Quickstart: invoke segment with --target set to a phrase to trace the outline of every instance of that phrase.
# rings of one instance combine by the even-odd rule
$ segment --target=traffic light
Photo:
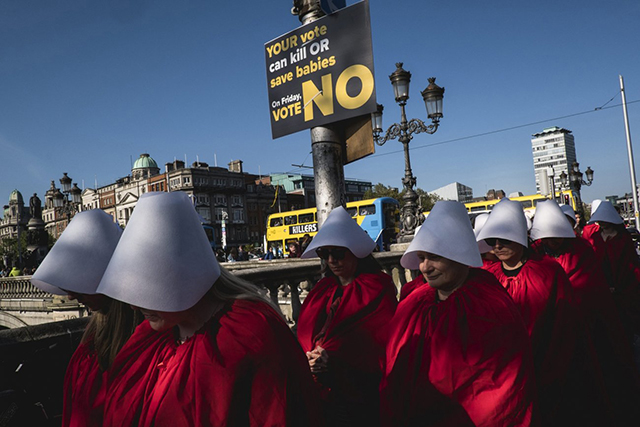
[[[570,205],[570,196],[567,194],[565,194],[564,197],[564,204],[566,205]]]

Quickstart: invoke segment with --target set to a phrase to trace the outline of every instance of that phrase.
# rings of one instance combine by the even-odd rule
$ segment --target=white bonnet
[[[482,261],[476,240],[466,208],[461,203],[453,201],[438,201],[416,235],[401,259],[401,265],[405,268],[415,270],[419,268],[420,260],[418,256],[418,252],[432,253],[471,267],[482,267]]]
[[[68,291],[84,294],[95,294],[98,286],[122,233],[122,229],[114,222],[112,216],[99,209],[80,212],[75,215],[36,271],[31,279],[33,285],[47,292],[60,295],[64,295]]]
[[[622,224],[623,220],[611,203],[612,202],[606,201],[602,201],[598,206],[596,210],[592,214],[589,223],[593,223],[599,221],[606,222],[614,224]]]
[[[522,206],[519,202],[504,198],[494,206],[488,220],[478,235],[476,240],[483,240],[489,238],[500,238],[518,243],[526,247],[528,246],[527,225],[527,221]]]
[[[358,258],[364,258],[370,254],[374,249],[376,244],[371,238],[356,222],[342,206],[333,209],[330,213],[320,229],[300,258],[310,258],[317,257],[316,249],[325,246],[331,246],[344,247],[348,249]]]
[[[530,235],[533,240],[548,238],[575,238],[575,234],[571,225],[567,220],[565,215],[555,201],[551,200],[538,202],[536,209],[536,214],[533,220],[533,224]]]
[[[185,192],[151,192],[141,196],[98,288],[98,292],[135,306],[146,309],[170,312],[183,311],[195,305],[213,285],[220,275],[220,268],[193,205]]]

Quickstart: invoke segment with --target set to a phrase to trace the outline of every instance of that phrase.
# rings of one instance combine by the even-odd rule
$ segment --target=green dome
[[[156,162],[153,158],[151,158],[149,154],[145,153],[144,153],[140,155],[140,156],[135,162],[133,166],[133,170],[134,169],[159,168]]]
[[[11,194],[9,200],[10,204],[12,202],[23,203],[23,198],[20,192],[16,189],[11,192]]]

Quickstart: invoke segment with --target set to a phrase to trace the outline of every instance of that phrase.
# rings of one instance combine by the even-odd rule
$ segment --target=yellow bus
[[[385,197],[351,202],[347,203],[346,209],[356,221],[369,235],[376,243],[379,251],[389,250],[390,244],[394,242],[400,228],[399,209],[399,202],[392,198]],[[288,243],[293,242],[301,242],[306,233],[312,237],[318,232],[317,213],[316,207],[272,214],[268,218],[266,237],[268,245],[279,248],[283,254],[288,255]]]
[[[514,197],[509,197],[510,200],[521,202],[526,215],[532,217],[535,213],[537,202],[547,200],[550,198],[540,194],[531,195]],[[494,199],[492,200],[487,200],[465,203],[465,205],[470,215],[474,214],[489,213],[492,209],[494,205],[498,203],[501,199]],[[566,204],[570,205],[575,210],[577,210],[577,202],[572,190],[564,190],[566,191],[557,192],[556,197],[561,205]],[[430,212],[424,212],[426,217]]]

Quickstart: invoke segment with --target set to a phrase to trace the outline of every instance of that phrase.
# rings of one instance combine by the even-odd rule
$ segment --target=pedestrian
[[[69,299],[76,299],[91,310],[91,315],[83,336],[68,365],[65,375],[63,391],[63,410],[62,427],[102,426],[106,385],[105,379],[116,356],[142,319],[130,306],[97,293],[96,290],[122,232],[110,216],[101,210],[91,210],[77,213],[31,278],[32,285],[47,292],[59,295],[68,295]]]
[[[483,268],[492,273],[509,293],[520,310],[531,340],[539,399],[539,412],[544,426],[557,426],[574,425],[578,416],[577,405],[584,405],[579,400],[581,390],[575,376],[574,364],[580,328],[584,327],[580,322],[568,276],[559,264],[551,258],[539,255],[528,248],[528,225],[521,203],[504,198],[495,205],[487,221],[477,237],[478,241],[483,240],[491,247],[499,261]]]
[[[296,241],[292,241],[287,244],[287,245],[289,253],[288,257],[291,258],[300,258],[302,254],[300,246],[298,242]]]
[[[607,285],[612,295],[629,341],[632,345],[637,366],[640,372],[640,263],[633,240],[624,226],[622,219],[610,202],[603,201],[597,204],[595,200],[592,205],[598,205],[583,231],[583,237],[591,244],[595,251],[597,259],[603,271]]]
[[[625,335],[615,304],[595,253],[587,241],[576,236],[573,227],[567,218],[576,220],[574,215],[570,216],[552,200],[537,203],[531,234],[534,244],[532,248],[537,252],[554,258],[562,267],[569,277],[576,305],[586,328],[580,330],[584,335],[586,345],[585,350],[579,353],[577,362],[584,365],[580,373],[581,383],[591,402],[590,409],[585,411],[589,416],[588,422],[603,425],[630,426],[637,424],[639,414],[636,409],[637,403],[640,399],[640,386],[638,374],[633,363],[631,346]],[[593,411],[600,410],[599,421]]]
[[[302,241],[300,244],[301,247],[300,248],[301,253],[304,253],[311,242],[312,241],[312,237],[307,233],[308,234],[304,234]]]
[[[176,427],[199,426],[316,426],[319,422],[312,380],[305,357],[288,326],[275,307],[260,295],[256,287],[236,277],[218,264],[201,227],[196,211],[185,192],[147,193],[140,198],[99,286],[98,291],[139,308],[146,319],[137,329],[114,363],[105,406],[105,425],[124,427],[131,426],[169,426]],[[143,237],[148,244],[143,247],[138,244]]]
[[[331,212],[318,233],[301,258],[320,257],[325,263],[323,270],[325,277],[314,286],[303,303],[297,325],[298,339],[307,355],[309,368],[322,392],[322,402],[328,426],[379,426],[379,386],[382,375],[383,359],[388,336],[388,327],[397,306],[396,289],[391,277],[384,273],[372,254],[376,244],[352,218],[343,207],[337,207]]]
[[[382,425],[386,427],[431,426],[531,426],[535,399],[532,357],[528,336],[523,320],[514,302],[493,275],[481,269],[482,261],[466,209],[461,203],[450,201],[438,201],[400,260],[405,269],[420,270],[426,284],[417,288],[401,302],[391,325],[391,335],[387,349],[385,376],[381,386],[382,410]]]
[[[18,267],[17,266],[13,266],[13,267],[10,272],[9,271],[8,277],[17,277],[21,275],[21,273]]]

